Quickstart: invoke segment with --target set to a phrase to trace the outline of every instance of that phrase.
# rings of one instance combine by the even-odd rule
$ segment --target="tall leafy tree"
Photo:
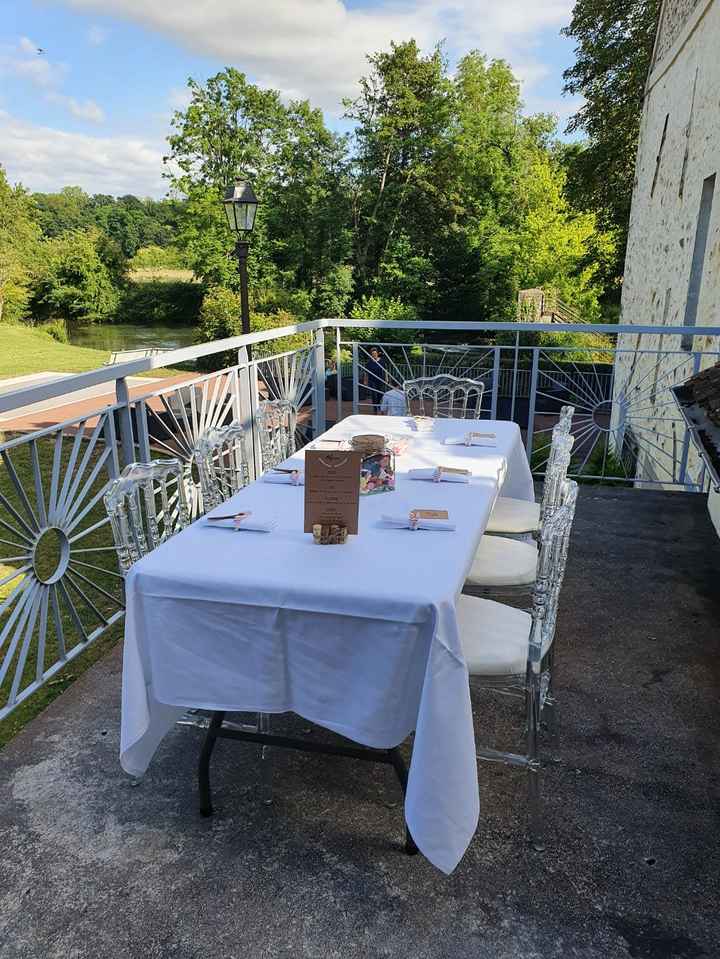
[[[386,254],[393,255],[393,246],[406,233],[416,242],[424,234],[429,238],[437,223],[433,224],[433,213],[437,206],[439,182],[436,174],[443,162],[452,110],[452,85],[447,75],[447,64],[439,46],[429,56],[422,56],[415,41],[410,40],[368,57],[370,72],[360,80],[361,93],[357,99],[345,102],[347,118],[355,121],[355,174],[353,216],[357,292],[361,294],[371,289]]]
[[[43,241],[42,254],[33,282],[32,304],[34,317],[41,319],[61,319],[70,324],[83,324],[96,322],[109,316],[117,306],[118,298],[117,288],[114,284],[111,270],[103,260],[102,251],[103,235],[97,230],[83,231],[68,231],[61,236]]]
[[[253,234],[253,254],[249,262],[256,308],[264,303],[279,308],[283,306],[266,292],[273,287],[305,290],[309,298],[321,289],[325,277],[344,261],[349,244],[345,171],[345,141],[326,129],[321,112],[302,100],[285,107],[277,91],[261,89],[249,83],[244,75],[231,67],[201,85],[189,80],[191,102],[187,109],[174,115],[167,169],[174,189],[186,198],[180,235],[195,273],[211,285],[235,286],[236,268],[231,256],[233,242],[219,202],[226,187],[237,178],[252,178],[261,201]]]
[[[576,0],[571,22],[562,33],[576,41],[576,61],[565,73],[565,92],[583,97],[583,104],[570,121],[567,132],[583,132],[587,137],[587,145],[568,155],[569,189],[574,201],[598,212],[603,226],[617,233],[616,274],[621,275],[626,243],[644,88],[650,65],[660,0]]]
[[[35,211],[30,197],[20,185],[10,186],[2,166],[0,166],[0,322],[14,322],[24,318],[27,312],[33,270],[39,248],[40,230],[35,220]]]

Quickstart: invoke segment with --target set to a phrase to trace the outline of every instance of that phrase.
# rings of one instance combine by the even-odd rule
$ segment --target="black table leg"
[[[200,814],[208,818],[213,812],[210,789],[209,770],[210,761],[217,737],[217,732],[221,727],[225,717],[225,712],[213,712],[200,755],[198,773],[198,778]]]
[[[388,755],[400,782],[403,798],[404,799],[406,795],[408,776],[407,769],[403,758],[398,748],[396,747],[388,750]],[[408,855],[414,855],[418,853],[418,848],[413,839],[405,820],[405,850]]]

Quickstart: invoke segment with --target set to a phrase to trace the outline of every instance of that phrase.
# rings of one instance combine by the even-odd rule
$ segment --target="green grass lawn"
[[[27,327],[8,325],[1,325],[0,330],[0,377],[10,377],[45,371],[72,372],[82,372],[100,367],[109,359],[109,352],[59,343],[47,334]]]
[[[0,379],[47,371],[80,373],[101,367],[110,359],[110,352],[60,343],[45,333],[28,327],[9,325],[0,325]],[[145,376],[164,376],[178,374],[179,370],[160,368],[136,375]]]

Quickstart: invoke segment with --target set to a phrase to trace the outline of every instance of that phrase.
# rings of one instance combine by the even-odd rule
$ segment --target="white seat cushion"
[[[457,618],[463,650],[470,675],[484,676],[525,675],[526,671],[530,632],[532,620],[528,613],[494,601],[461,594],[456,607]]]
[[[505,497],[499,497],[493,509],[485,532],[510,533],[528,533],[540,529],[540,504],[533,502]]]
[[[538,551],[535,545],[498,536],[483,536],[466,579],[467,583],[474,586],[495,586],[528,585],[535,582],[537,574]]]

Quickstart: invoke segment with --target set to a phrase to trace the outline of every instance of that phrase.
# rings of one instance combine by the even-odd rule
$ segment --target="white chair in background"
[[[403,387],[408,413],[437,418],[451,418],[478,419],[481,415],[481,406],[484,389],[484,382],[477,380],[457,377],[447,374],[438,375],[405,381]]]
[[[244,428],[239,424],[231,424],[224,427],[213,428],[202,434],[196,446],[195,458],[199,475],[204,509],[208,510],[223,503],[241,488],[248,485],[250,481],[250,474],[246,440]]]
[[[124,468],[119,478],[111,482],[103,497],[106,510],[109,517],[121,574],[125,575],[136,561],[190,523],[190,514],[183,474],[183,464],[177,459],[159,459],[146,463],[133,463]]]
[[[555,468],[556,461],[567,457],[568,464],[573,441],[571,432],[572,420],[575,411],[573,406],[562,406],[558,422],[552,432],[551,446],[547,461],[542,500],[538,503],[506,497],[501,497],[497,500],[486,528],[486,533],[519,535],[538,532],[545,512],[557,496],[564,475],[558,481],[558,474]]]
[[[552,705],[552,669],[558,602],[566,567],[568,546],[576,502],[577,484],[568,481],[562,504],[544,524],[541,533],[538,569],[531,613],[478,597],[460,595],[457,606],[457,616],[463,650],[470,677],[471,688],[485,689],[524,699],[526,711],[526,744],[524,753],[510,753],[484,748],[477,751],[478,758],[526,768],[528,775],[530,833],[536,848],[541,848],[542,823],[540,809],[540,762],[538,750],[538,738],[543,708]]]
[[[260,403],[256,415],[256,420],[260,442],[262,461],[262,470],[266,471],[272,469],[289,457],[296,451],[295,435],[297,420],[297,411],[294,405],[286,400],[268,400]]]

